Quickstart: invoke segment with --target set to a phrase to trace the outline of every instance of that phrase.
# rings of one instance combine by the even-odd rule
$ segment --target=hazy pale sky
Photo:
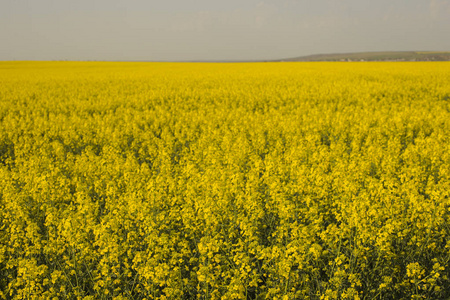
[[[226,0],[53,0],[0,0],[0,60],[202,60],[249,60],[286,58],[312,54],[345,52],[423,50],[450,51],[450,0]]]

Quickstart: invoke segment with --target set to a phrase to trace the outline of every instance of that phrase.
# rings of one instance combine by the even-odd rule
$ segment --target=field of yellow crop
[[[0,299],[431,299],[450,298],[450,63],[253,63],[231,64],[64,62],[0,62]]]

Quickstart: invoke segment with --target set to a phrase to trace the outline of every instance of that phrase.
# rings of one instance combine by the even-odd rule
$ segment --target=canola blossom
[[[27,62],[0,62],[0,299],[411,299],[444,299],[450,297],[450,63],[191,63]]]

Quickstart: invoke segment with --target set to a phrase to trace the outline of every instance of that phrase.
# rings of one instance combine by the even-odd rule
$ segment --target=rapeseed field
[[[436,299],[448,299],[450,293],[450,63],[250,63],[232,64],[65,62],[0,62],[0,299]]]

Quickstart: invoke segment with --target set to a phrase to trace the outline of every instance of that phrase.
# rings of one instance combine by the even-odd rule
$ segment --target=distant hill
[[[290,62],[295,61],[302,61],[306,62],[311,61],[450,61],[450,52],[435,52],[427,51],[423,52],[403,51],[397,52],[371,52],[351,53],[329,54],[321,54],[298,57],[279,60],[277,61],[286,61]]]

